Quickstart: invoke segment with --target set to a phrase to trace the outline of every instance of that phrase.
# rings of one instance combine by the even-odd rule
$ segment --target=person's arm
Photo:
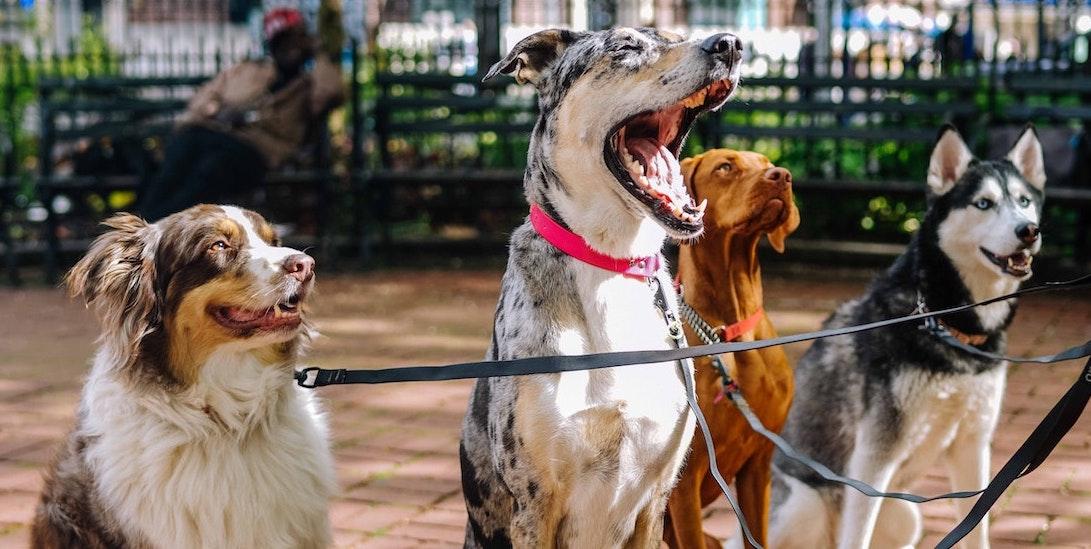
[[[201,86],[190,100],[185,111],[179,120],[183,123],[215,118],[222,108],[223,93],[228,79],[228,74],[233,69],[227,69],[219,74],[212,80]]]

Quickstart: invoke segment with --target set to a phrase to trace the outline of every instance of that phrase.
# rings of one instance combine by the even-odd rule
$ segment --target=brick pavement
[[[332,423],[341,495],[330,505],[337,547],[457,547],[461,541],[465,513],[460,496],[457,448],[458,431],[470,382],[440,382],[367,387],[341,387],[322,390]],[[97,329],[92,316],[54,289],[0,290],[0,319],[4,319],[0,348],[0,548],[24,546],[40,483],[40,471],[71,423],[81,380]],[[499,280],[499,272],[422,272],[410,271],[323,278],[315,312],[323,335],[316,343],[311,362],[321,366],[360,368],[478,359],[485,349]],[[992,535],[994,547],[1091,547],[1091,414],[1084,416],[1054,454],[1036,473],[1017,482],[998,504]],[[994,445],[994,472],[1013,451],[1072,380],[1080,365],[1071,363],[1052,366],[1013,366],[1001,423]],[[1040,354],[1091,338],[1091,296],[1073,293],[1060,296],[1035,296],[1023,302],[1011,333],[1012,353]],[[866,281],[856,278],[820,281],[766,275],[767,309],[782,334],[814,329],[832,307],[862,289]],[[921,546],[931,546],[953,523],[952,505],[937,501],[923,506],[928,534]],[[734,528],[731,512],[719,504],[708,511],[711,530],[725,536]],[[921,494],[947,491],[944,471],[937,470],[914,488]],[[787,349],[794,360],[806,349],[803,343]]]

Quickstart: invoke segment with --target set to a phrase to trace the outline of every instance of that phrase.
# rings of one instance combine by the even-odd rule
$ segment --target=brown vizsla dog
[[[783,253],[786,236],[799,226],[799,214],[793,202],[790,171],[774,166],[764,155],[717,148],[682,162],[681,166],[687,186],[697,202],[708,199],[704,234],[698,241],[681,246],[678,267],[685,300],[711,327],[739,325],[745,329],[748,320],[759,314],[756,325],[735,338],[746,341],[776,337],[771,321],[762,313],[763,295],[757,248],[761,235],[767,235],[773,248]],[[696,360],[696,387],[699,404],[710,425],[720,472],[728,481],[734,477],[741,509],[756,540],[764,545],[767,533],[773,444],[754,432],[729,400],[717,397],[722,393],[722,382],[708,358]],[[702,508],[723,495],[711,475],[705,441],[699,434],[693,438],[691,451],[680,478],[669,499],[664,538],[671,548],[698,549],[721,546],[721,542],[702,531]],[[780,346],[724,356],[729,370],[753,409],[767,427],[779,432],[787,416],[793,393],[793,371]],[[703,343],[687,323],[685,332],[691,345]]]

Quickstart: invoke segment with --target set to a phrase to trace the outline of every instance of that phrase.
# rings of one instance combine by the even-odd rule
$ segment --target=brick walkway
[[[464,521],[457,456],[458,433],[469,382],[366,386],[323,389],[335,434],[334,442],[342,493],[330,508],[338,547],[454,547],[460,545]],[[5,290],[0,290],[0,318],[4,324],[0,347],[0,548],[24,546],[40,483],[40,470],[71,423],[81,380],[97,329],[91,315],[53,289]],[[356,368],[439,363],[480,358],[486,347],[500,273],[490,272],[390,272],[322,279],[316,313],[323,334],[312,356],[315,365]],[[992,535],[994,547],[1091,547],[1091,414],[1086,414],[1041,469],[1017,483],[999,503]],[[1013,366],[1003,416],[994,445],[994,472],[1013,451],[1068,386],[1081,365],[1071,363],[1049,367]],[[1042,354],[1091,338],[1091,296],[1074,293],[1031,297],[1023,302],[1011,333],[1012,353]],[[813,329],[838,302],[862,290],[865,280],[802,281],[800,277],[767,277],[767,308],[781,334]],[[953,523],[952,505],[937,502],[923,505],[929,534],[921,547],[931,546]],[[711,530],[725,535],[733,529],[730,511],[716,506],[710,512]],[[947,491],[944,473],[938,469],[914,490],[928,494]],[[803,352],[805,344],[787,349],[794,359]]]

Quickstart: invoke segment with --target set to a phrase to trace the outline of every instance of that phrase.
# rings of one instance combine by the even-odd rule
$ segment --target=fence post
[[[4,107],[5,121],[8,125],[8,149],[1,153],[3,158],[3,171],[0,176],[14,178],[17,171],[18,145],[18,117],[15,111],[15,96],[17,92],[17,85],[16,80],[17,76],[16,67],[19,53],[14,45],[7,45],[3,51],[7,53],[8,60],[3,64],[7,66],[7,73],[4,79],[4,94],[5,103]],[[0,57],[4,57],[1,52]]]
[[[369,230],[372,216],[369,201],[364,162],[363,144],[365,128],[363,111],[364,107],[363,89],[360,80],[363,67],[359,42],[354,37],[351,41],[350,115],[351,119],[351,148],[348,174],[350,191],[352,195],[354,216],[353,226],[355,235],[359,240],[357,253],[360,264],[366,266],[370,259]]]
[[[1035,57],[1035,66],[1036,70],[1041,70],[1042,64],[1040,61],[1043,57],[1047,45],[1045,15],[1045,0],[1037,0],[1036,5],[1036,10],[1037,24],[1036,28],[1037,40],[1037,51]]]
[[[47,107],[49,90],[39,81],[40,129],[40,142],[38,154],[39,177],[36,186],[37,194],[46,212],[45,224],[46,228],[45,274],[47,283],[53,284],[57,281],[60,262],[60,244],[58,232],[59,225],[56,213],[53,208],[54,195],[52,178],[53,122],[54,113],[51,107]]]
[[[484,74],[490,67],[501,59],[500,42],[501,23],[500,18],[500,0],[477,0],[475,4],[477,33],[478,61],[477,65],[479,73]]]

